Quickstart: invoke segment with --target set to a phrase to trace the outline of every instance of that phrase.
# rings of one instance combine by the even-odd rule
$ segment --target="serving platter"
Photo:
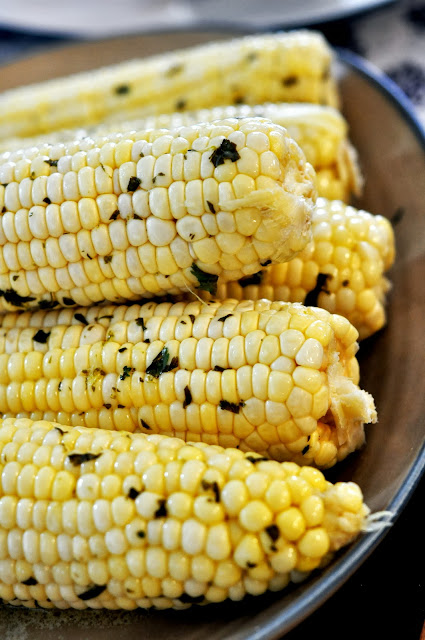
[[[337,55],[336,69],[339,79],[344,113],[350,125],[351,138],[358,151],[366,181],[364,195],[358,204],[374,213],[401,218],[396,227],[397,259],[389,275],[393,285],[389,298],[387,327],[360,345],[361,387],[374,394],[380,422],[366,428],[367,446],[327,473],[330,480],[353,480],[359,484],[372,511],[389,510],[402,520],[403,511],[425,468],[425,396],[423,389],[425,370],[425,225],[423,204],[425,200],[425,134],[405,97],[385,76],[362,60],[348,52],[340,51]],[[284,592],[248,599],[243,602],[192,608],[183,612],[163,611],[110,612],[106,611],[52,611],[0,608],[0,632],[4,639],[44,640],[84,638],[88,640],[181,639],[271,640],[285,635],[328,599],[368,558],[385,536],[387,529],[363,535],[355,543],[338,555],[326,569]],[[0,74],[0,90],[140,56],[227,37],[232,34],[206,32],[186,33],[119,38],[58,49],[3,67]]]

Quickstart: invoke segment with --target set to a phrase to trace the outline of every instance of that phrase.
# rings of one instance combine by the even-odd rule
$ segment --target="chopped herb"
[[[119,404],[116,406],[120,409],[124,408],[124,405],[120,404]]]
[[[58,384],[58,391],[60,392],[62,388],[62,382],[61,380]]]
[[[43,161],[48,164],[51,167],[57,167],[58,163],[58,159],[55,160],[49,159]]]
[[[214,150],[209,159],[216,168],[227,160],[234,162],[241,158],[236,148],[236,144],[229,140],[224,138],[222,142],[218,148]]]
[[[89,324],[87,320],[85,318],[81,313],[76,313],[75,315],[74,313],[74,318],[78,321],[82,323],[83,325],[88,326]]]
[[[32,576],[27,579],[20,583],[28,586],[38,585],[38,581]]]
[[[50,309],[54,308],[59,305],[58,301],[54,300],[40,300],[38,305],[39,307],[39,309]]]
[[[70,454],[67,456],[69,459],[72,465],[77,466],[79,466],[84,463],[90,461],[94,460],[100,457],[101,453],[95,454],[87,452],[88,453],[76,453]]]
[[[15,306],[19,307],[23,307],[26,303],[31,302],[35,300],[35,298],[30,296],[22,296],[18,294],[15,290],[11,289],[5,290],[0,290],[0,297],[4,297],[5,301]]]
[[[127,349],[127,347],[123,347],[117,350],[119,351],[117,352],[121,353],[125,352]]]
[[[195,596],[191,596],[186,593],[184,593],[177,599],[181,602],[185,604],[198,604],[204,601],[204,595]]]
[[[53,427],[62,435],[64,435],[65,431],[60,428],[57,426]]]
[[[269,266],[267,265],[271,264],[272,261],[269,259],[267,260],[263,263],[261,263],[260,262],[261,266],[265,267],[263,266]]]
[[[239,280],[238,282],[241,287],[244,288],[251,285],[260,285],[262,281],[263,277],[263,271],[259,271],[249,276],[244,277]]]
[[[119,209],[116,209],[111,215],[109,219],[110,220],[116,220],[120,213]]]
[[[111,262],[113,257],[112,255],[107,255],[103,257],[104,263],[107,264]]]
[[[104,407],[109,410],[110,409],[112,405],[108,403],[106,403],[105,402]]]
[[[233,413],[237,414],[240,412],[240,408],[245,406],[245,402],[241,402],[238,404],[234,403],[224,400],[220,400],[219,404],[220,408],[220,409],[229,411]]]
[[[189,317],[192,323],[192,325],[195,321],[195,315],[191,314],[189,314]]]
[[[215,214],[216,212],[215,208],[212,202],[211,202],[207,200],[207,204],[209,209],[211,212],[211,213]]]
[[[269,458],[260,456],[256,457],[252,455],[250,455],[245,457],[245,459],[253,463],[254,464],[258,463],[262,461],[269,461]]]
[[[49,332],[45,332],[41,329],[36,332],[37,333],[33,336],[33,340],[42,344],[46,344],[47,341],[51,333],[49,330]]]
[[[332,274],[323,273],[319,273],[317,277],[316,285],[311,291],[307,293],[303,304],[306,306],[318,306],[318,296],[322,291],[329,294],[329,291],[325,289],[328,279],[332,278]]]
[[[185,409],[192,401],[192,395],[188,386],[187,385],[184,389],[184,394],[185,398],[183,404],[183,409]]]
[[[265,531],[273,542],[277,541],[280,535],[280,531],[277,525],[273,524],[265,528]]]
[[[165,76],[168,77],[172,77],[177,74],[181,72],[183,69],[183,64],[179,63],[177,63],[173,65],[167,70],[166,69]]]
[[[158,500],[158,507],[154,514],[154,518],[158,518],[165,517],[167,516],[166,501],[165,499],[162,499]]]
[[[135,371],[135,369],[128,366],[124,366],[122,375],[121,373],[120,376],[120,380],[123,380],[131,376],[129,375]]]
[[[136,535],[140,538],[145,538],[146,534],[145,531],[141,530],[137,531]]]
[[[246,564],[246,567],[249,569],[256,568],[257,566],[257,564],[253,562],[248,561]]]
[[[130,91],[130,85],[126,84],[120,84],[122,85],[117,85],[114,89],[115,94],[120,95],[124,95],[129,93]]]
[[[282,78],[282,85],[286,87],[290,87],[295,85],[298,81],[298,77],[293,75],[291,76],[289,76]]]
[[[103,315],[98,318],[98,320],[105,319],[112,319],[113,317],[113,315]]]
[[[64,297],[62,301],[65,306],[72,306],[76,304],[74,300],[68,297]]]
[[[142,418],[141,421],[141,425],[144,429],[149,430],[151,430],[151,428]]]
[[[222,372],[229,369],[230,368],[225,368],[218,365],[215,365],[213,371],[220,372]]]
[[[192,241],[195,237],[195,233],[190,233],[189,236],[189,237]]]
[[[342,285],[343,287],[347,287],[349,285],[349,281],[348,279],[344,279],[346,280],[342,281]]]
[[[191,273],[197,278],[199,284],[196,288],[207,291],[213,295],[217,294],[216,293],[218,276],[216,275],[207,273],[203,271],[193,262],[191,269]]]
[[[140,493],[140,491],[139,491],[133,487],[131,487],[128,493],[128,497],[133,500],[135,500],[138,496]]]
[[[51,204],[51,202],[50,198],[46,197],[43,199],[43,203],[44,202],[47,204]]]
[[[91,587],[86,591],[80,594],[77,594],[78,598],[85,601],[85,600],[89,600],[97,597],[105,591],[106,587],[106,585],[94,585]]]
[[[1,212],[4,213],[8,210],[6,208],[4,205]]]
[[[153,376],[157,378],[164,372],[170,371],[178,366],[178,358],[176,357],[171,360],[170,364],[168,364],[170,355],[167,347],[164,347],[157,355],[152,361],[150,365],[146,369],[146,373]]]
[[[232,317],[233,317],[234,314],[230,313],[218,319],[219,322],[223,322],[224,323],[227,318]]]
[[[150,344],[151,340],[150,342],[150,339],[147,338],[143,340],[144,343],[149,344]]]
[[[146,326],[143,317],[141,317],[136,319],[136,324],[141,327],[144,332],[146,330]]]
[[[398,207],[390,219],[392,226],[395,226],[399,224],[402,220],[406,212],[406,211],[404,207]]]
[[[133,192],[137,190],[141,183],[141,179],[136,176],[132,176],[129,180],[127,187],[127,191],[129,192]]]
[[[180,99],[176,101],[175,106],[175,110],[178,111],[182,110],[186,107],[187,103],[187,101],[183,99]]]
[[[215,481],[211,482],[205,481],[207,480],[202,480],[201,483],[202,488],[206,491],[210,490],[214,493],[215,501],[215,502],[219,503],[220,501],[220,489],[217,482]]]
[[[156,176],[156,177],[165,176],[165,173],[163,172],[159,172]]]
[[[2,185],[5,189],[7,187],[9,183],[1,183],[1,187]]]
[[[19,275],[14,275],[12,278],[13,281],[16,281],[19,277]]]
[[[186,325],[187,324],[186,321],[182,320],[180,320],[180,324]]]
[[[235,96],[233,102],[235,105],[239,104],[243,104],[245,102],[245,98],[242,96]]]
[[[304,455],[308,452],[308,451],[310,447],[309,445],[306,445],[301,452],[303,456]]]

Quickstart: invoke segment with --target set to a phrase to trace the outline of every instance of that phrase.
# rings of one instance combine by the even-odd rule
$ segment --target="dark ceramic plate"
[[[338,52],[338,68],[344,111],[350,125],[352,139],[358,150],[366,179],[365,192],[360,205],[371,211],[391,218],[401,206],[406,213],[396,228],[397,259],[390,275],[393,285],[388,307],[388,327],[363,343],[359,353],[363,387],[375,396],[380,422],[367,428],[367,446],[328,474],[331,479],[354,480],[362,487],[366,501],[372,510],[391,510],[396,518],[401,514],[425,467],[425,339],[425,133],[416,119],[408,100],[385,76],[351,53]],[[61,611],[53,612],[0,609],[0,630],[5,640],[49,640],[83,638],[87,640],[129,640],[136,638],[163,640],[200,639],[219,640],[269,640],[281,637],[315,610],[353,574],[383,539],[386,529],[361,536],[356,543],[342,552],[325,571],[313,576],[306,582],[279,594],[271,594],[237,603],[215,605],[178,612],[131,612]],[[0,90],[10,87],[106,64],[128,58],[220,38],[219,33],[197,33],[139,36],[63,48],[4,67],[0,76]]]

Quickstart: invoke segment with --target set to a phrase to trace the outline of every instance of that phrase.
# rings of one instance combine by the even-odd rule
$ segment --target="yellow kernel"
[[[265,503],[259,500],[253,500],[244,507],[239,514],[239,521],[242,526],[249,531],[256,532],[260,531],[272,523],[273,515],[271,511]]]
[[[300,510],[295,507],[291,507],[277,516],[276,523],[285,538],[290,541],[294,541],[301,537],[305,530],[305,520]]]
[[[299,551],[304,555],[313,558],[321,558],[328,552],[330,545],[329,535],[323,527],[316,527],[307,531],[298,542],[297,544]]]

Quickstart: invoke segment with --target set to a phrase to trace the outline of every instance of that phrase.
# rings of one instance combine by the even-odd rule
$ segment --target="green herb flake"
[[[74,300],[68,297],[64,297],[62,300],[62,303],[66,306],[73,306],[76,304]]]
[[[50,198],[46,197],[43,199],[43,203],[44,202],[47,204],[51,204],[51,202]]]
[[[245,404],[244,402],[237,403],[239,404],[234,403],[224,400],[220,400],[219,405],[220,409],[222,410],[226,410],[231,412],[237,414],[240,412],[240,408],[246,405]]]
[[[113,89],[115,94],[118,95],[125,95],[129,93],[130,93],[131,88],[130,85],[126,84],[120,84],[122,85],[118,85]]]
[[[234,314],[230,313],[222,317],[218,318],[219,323],[220,322],[223,322],[224,323],[227,318],[232,317],[233,317]]]
[[[215,296],[217,290],[217,286],[218,276],[214,274],[210,274],[203,271],[193,262],[190,272],[197,279],[199,284],[196,288],[206,291]]]
[[[23,307],[26,303],[31,302],[35,300],[35,298],[30,296],[22,296],[18,294],[15,290],[11,289],[5,290],[0,290],[0,297],[4,297],[5,301],[17,307]]]
[[[183,409],[184,409],[189,405],[192,403],[192,395],[188,386],[187,385],[184,389],[184,395],[185,397],[183,403]]]
[[[84,601],[92,599],[97,597],[103,593],[107,587],[107,585],[93,585],[92,587],[80,594],[76,594],[78,598]]]
[[[261,456],[257,456],[249,455],[244,458],[254,464],[256,464],[263,461],[270,461],[269,458]]]
[[[180,99],[176,101],[175,106],[175,110],[178,111],[184,110],[188,102],[184,99]]]
[[[158,507],[154,514],[154,518],[158,518],[165,517],[167,516],[166,501],[165,499],[162,499],[158,500]]]
[[[150,365],[146,369],[147,374],[157,378],[164,372],[170,371],[178,366],[178,358],[172,358],[171,362],[169,363],[170,354],[168,348],[164,347],[157,355],[152,361]]]
[[[211,155],[209,159],[216,168],[227,160],[234,162],[240,159],[240,155],[236,148],[236,144],[229,140],[224,138],[220,145]]]
[[[84,463],[90,461],[95,460],[100,457],[101,453],[95,454],[87,452],[88,453],[74,453],[67,456],[69,460],[73,466],[79,466]]]
[[[263,277],[263,271],[260,271],[240,279],[238,282],[241,287],[244,288],[251,285],[259,285],[262,283]]]
[[[129,192],[133,192],[137,190],[141,183],[141,179],[136,176],[132,176],[129,180],[127,187],[127,191]]]
[[[304,455],[309,451],[310,447],[311,446],[307,445],[302,449],[302,452],[301,450],[302,455]]]
[[[75,320],[82,323],[83,325],[88,326],[89,324],[89,323],[84,316],[80,313],[75,313],[74,316]]]
[[[104,263],[106,264],[111,263],[113,256],[111,255],[107,255],[103,257]]]
[[[119,209],[116,209],[111,215],[109,219],[110,220],[116,220],[120,214],[120,213]]]
[[[54,300],[40,300],[38,306],[40,310],[43,310],[52,309],[58,306],[58,301]]]
[[[135,369],[128,366],[124,366],[122,374],[120,374],[120,380],[124,380],[128,377],[130,377],[131,373],[132,373],[136,370]]]
[[[43,161],[48,164],[51,167],[57,167],[58,163],[58,159],[55,160],[49,159]]]
[[[210,482],[204,479],[201,481],[201,485],[204,491],[212,491],[214,495],[215,500],[216,504],[220,502],[220,489],[218,484],[216,481]]]
[[[112,405],[108,403],[105,403],[103,406],[107,409],[109,410],[109,408],[110,410]]]
[[[307,294],[304,300],[303,304],[306,306],[318,306],[318,297],[321,292],[323,292],[329,295],[329,291],[325,288],[328,280],[332,278],[332,274],[323,273],[319,273],[317,277],[316,284],[314,288],[309,292]]]
[[[141,420],[141,424],[142,428],[144,428],[146,430],[150,431],[151,429],[151,428],[142,418]]]
[[[265,531],[272,541],[275,542],[277,541],[280,535],[280,531],[277,525],[273,524],[265,528]]]
[[[191,314],[189,314],[189,319],[191,320],[192,324],[194,323],[196,318],[195,319],[195,315]]]
[[[134,500],[140,495],[140,491],[133,487],[131,487],[127,495],[127,497],[133,500]]]
[[[27,579],[21,582],[21,584],[23,584],[27,586],[33,586],[38,584],[38,581],[32,576]]]
[[[51,333],[52,332],[45,332],[41,329],[37,331],[33,337],[33,340],[42,344],[46,344],[47,341]]]
[[[139,318],[137,318],[136,321],[137,326],[143,327],[142,328],[143,331],[147,330],[146,329],[146,327],[143,316]]]
[[[5,213],[7,210],[5,206],[3,206],[1,213]]]
[[[145,538],[146,534],[145,531],[141,530],[138,530],[136,534],[137,536],[138,537],[142,539]]]
[[[207,200],[207,202],[206,200],[209,209],[211,213],[215,214],[216,212],[216,210],[212,202]]]
[[[269,259],[267,260],[263,263],[259,263],[264,267],[267,266],[271,264],[272,260]]]
[[[290,75],[292,76],[283,77],[282,80],[282,85],[285,87],[291,87],[297,84],[298,82],[298,77],[294,75]]]
[[[117,352],[121,353],[125,352],[127,349],[127,347],[123,347],[117,350],[119,351]]]
[[[342,286],[345,287],[349,286],[349,281],[350,280],[346,279],[342,281]]]

